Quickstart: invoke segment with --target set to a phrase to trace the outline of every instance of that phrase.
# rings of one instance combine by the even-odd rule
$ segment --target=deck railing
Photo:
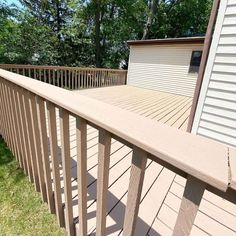
[[[111,140],[113,138],[127,145],[133,149],[128,196],[125,213],[123,231],[123,236],[133,235],[137,218],[147,159],[150,159],[187,178],[187,182],[184,193],[181,206],[173,235],[189,235],[205,189],[209,190],[235,203],[235,174],[230,166],[230,158],[236,158],[235,150],[203,137],[192,135],[142,117],[135,114],[84,96],[76,95],[69,91],[0,69],[0,132],[17,159],[21,167],[35,185],[36,190],[41,192],[42,199],[47,202],[51,212],[56,214],[60,227],[65,225],[69,235],[87,235],[87,126],[89,125],[99,130],[98,165],[97,192],[96,235],[105,235],[106,219],[106,206],[108,189],[109,167]],[[72,200],[70,142],[70,117],[76,118],[76,126],[77,170],[79,226],[75,230],[72,208]],[[65,206],[62,204],[60,176],[59,169],[58,138],[61,143],[61,163],[63,171]],[[59,124],[60,132],[58,135],[56,115],[59,110]]]
[[[47,66],[25,65],[4,64],[0,64],[0,68],[19,74],[44,82],[63,88],[71,90],[75,90],[89,88],[105,87],[109,86],[122,85],[126,84],[127,71],[125,70],[106,69],[100,68],[84,68],[76,67],[54,66]]]

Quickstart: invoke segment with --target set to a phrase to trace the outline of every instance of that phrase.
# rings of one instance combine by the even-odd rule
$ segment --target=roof
[[[172,44],[204,44],[205,37],[184,37],[182,38],[171,38],[159,39],[141,40],[135,40],[127,41],[127,42],[129,46],[134,45],[155,45]]]

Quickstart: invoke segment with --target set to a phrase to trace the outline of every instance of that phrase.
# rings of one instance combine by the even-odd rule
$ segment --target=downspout
[[[208,25],[206,35],[204,42],[203,52],[199,70],[197,81],[193,98],[192,107],[191,105],[191,110],[188,123],[187,132],[191,132],[194,120],[196,110],[201,89],[202,82],[204,77],[205,70],[207,62],[213,35],[214,29],[215,24],[218,13],[218,11],[220,0],[214,0]]]

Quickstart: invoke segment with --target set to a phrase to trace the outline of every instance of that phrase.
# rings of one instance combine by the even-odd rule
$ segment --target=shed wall
[[[130,85],[148,89],[156,90],[166,92],[187,96],[192,97],[194,92],[195,87],[197,78],[197,73],[189,73],[189,69],[192,52],[194,50],[202,50],[204,45],[198,45],[184,44],[182,45],[174,45],[170,46],[164,45],[131,45],[130,50],[130,54],[127,85]]]

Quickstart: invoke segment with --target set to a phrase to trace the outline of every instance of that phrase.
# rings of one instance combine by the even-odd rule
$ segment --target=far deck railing
[[[133,149],[128,196],[125,213],[123,232],[124,236],[133,236],[138,213],[147,159],[150,159],[187,178],[187,182],[173,235],[189,235],[195,219],[205,188],[218,195],[236,203],[235,192],[236,188],[235,167],[236,150],[234,149],[210,140],[206,138],[183,132],[124,110],[84,96],[76,95],[72,92],[0,69],[0,132],[17,159],[20,166],[34,183],[36,190],[41,192],[43,201],[47,201],[50,211],[56,214],[60,227],[65,225],[69,235],[87,235],[87,124],[99,130],[98,167],[97,192],[96,235],[105,235],[110,154],[111,138],[114,138]],[[75,230],[72,208],[71,163],[69,134],[70,126],[69,119],[72,115],[76,120],[77,173],[78,193],[79,229]],[[59,167],[59,161],[57,141],[60,137],[61,143],[61,152],[65,199],[65,209],[62,203]],[[60,135],[57,134],[56,111],[59,111],[60,129]],[[53,182],[51,178],[51,167],[52,171]],[[51,159],[48,157],[51,152]]]
[[[125,70],[108,69],[100,68],[86,68],[76,67],[54,66],[46,66],[26,65],[4,64],[0,64],[0,68],[19,74],[56,86],[67,89],[73,90],[102,87],[121,85],[126,84],[127,71]]]

